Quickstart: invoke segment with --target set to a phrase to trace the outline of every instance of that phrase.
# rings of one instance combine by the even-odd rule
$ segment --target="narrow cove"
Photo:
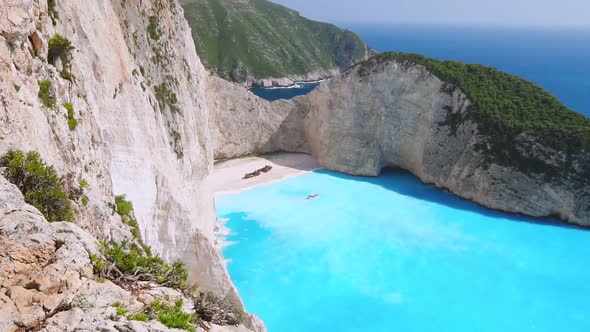
[[[270,332],[289,331],[518,331],[589,331],[590,327],[584,307],[590,294],[590,266],[588,262],[590,234],[586,230],[492,211],[422,183],[409,173],[389,171],[376,178],[361,178],[320,170],[239,193],[217,197],[217,215],[228,220],[226,226],[233,232],[224,239],[232,244],[224,248],[230,274],[248,310],[260,316]],[[313,193],[320,195],[309,201],[304,198]]]

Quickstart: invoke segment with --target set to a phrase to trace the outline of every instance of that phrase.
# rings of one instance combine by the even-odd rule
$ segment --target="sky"
[[[336,23],[413,23],[499,25],[550,26],[590,26],[590,0],[273,0],[274,2],[282,4],[299,11],[302,15],[312,19]]]

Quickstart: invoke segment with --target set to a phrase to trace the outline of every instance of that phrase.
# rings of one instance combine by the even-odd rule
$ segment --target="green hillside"
[[[350,31],[341,29],[333,25],[313,21],[300,16],[298,12],[265,0],[180,0],[185,12],[185,16],[191,27],[198,53],[205,65],[222,77],[236,81],[243,81],[252,76],[258,79],[287,77],[293,75],[302,75],[319,70],[329,70],[335,68],[345,69],[364,58],[367,52],[366,45],[357,35]]]

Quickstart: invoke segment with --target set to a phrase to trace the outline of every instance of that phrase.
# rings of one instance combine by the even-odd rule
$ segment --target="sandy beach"
[[[310,155],[298,153],[273,153],[275,154],[251,156],[222,161],[215,163],[213,173],[208,180],[208,188],[216,195],[223,195],[235,193],[270,183],[280,181],[295,176],[307,173],[319,168],[319,164]],[[272,167],[270,171],[248,179],[242,179],[246,173],[253,172],[268,165]]]

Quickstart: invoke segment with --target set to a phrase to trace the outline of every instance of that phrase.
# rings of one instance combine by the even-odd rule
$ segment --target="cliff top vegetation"
[[[352,32],[329,24],[313,21],[300,16],[298,12],[266,0],[234,1],[230,0],[180,0],[186,12],[185,16],[191,27],[198,53],[206,66],[219,76],[236,81],[242,81],[251,76],[258,78],[278,78],[293,75],[303,75],[320,70],[329,70],[338,67],[343,70],[365,57],[367,49],[362,39]]]
[[[490,151],[495,156],[506,162],[519,157],[514,148],[518,134],[528,133],[546,146],[567,152],[569,156],[590,151],[590,119],[568,108],[556,98],[539,86],[524,79],[487,66],[450,61],[442,61],[415,54],[389,52],[380,54],[358,64],[358,75],[362,77],[370,74],[376,69],[378,64],[395,61],[404,65],[421,65],[445,83],[443,89],[450,94],[456,87],[465,93],[472,103],[468,113],[461,117],[454,117],[451,121],[460,122],[467,118],[474,120],[478,125],[480,133],[492,137]]]

